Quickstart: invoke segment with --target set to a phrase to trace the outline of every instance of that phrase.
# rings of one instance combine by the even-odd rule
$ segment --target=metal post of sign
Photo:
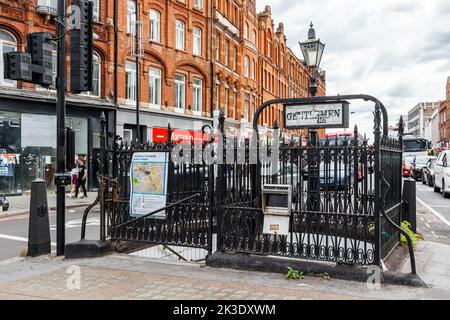
[[[320,155],[317,151],[317,129],[312,127],[309,131],[309,141],[310,149],[308,165],[309,169],[308,180],[308,188],[310,197],[308,200],[308,205],[307,207],[308,211],[315,211],[319,210],[320,198],[320,176],[319,172],[320,162]],[[310,78],[310,82],[309,91],[310,97],[315,97],[317,93],[317,79],[314,73]]]

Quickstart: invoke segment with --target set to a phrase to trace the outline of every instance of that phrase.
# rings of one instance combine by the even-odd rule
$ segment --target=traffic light
[[[38,66],[38,68],[33,68],[33,75],[32,79],[33,83],[44,86],[45,87],[49,87],[53,85],[53,55],[54,43],[51,41],[52,37],[50,33],[44,32],[38,32],[34,33],[29,33],[27,40],[27,50],[31,57],[33,65]]]
[[[66,169],[67,171],[71,171],[75,166],[75,132],[72,128],[68,127],[66,127]]]
[[[89,0],[72,0],[71,3],[72,11],[75,13],[79,13],[79,19],[75,23],[70,32],[70,38],[71,66],[70,75],[71,91],[74,93],[92,91],[93,61],[93,3]]]
[[[6,79],[22,81],[32,81],[32,74],[30,64],[31,66],[32,60],[30,53],[14,52],[10,52],[8,53],[4,53],[4,78]]]

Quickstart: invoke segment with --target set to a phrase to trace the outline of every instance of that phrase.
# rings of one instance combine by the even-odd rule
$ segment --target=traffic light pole
[[[135,50],[136,56],[136,94],[135,92],[136,100],[136,125],[137,131],[136,129],[137,137],[137,142],[140,143],[142,142],[141,134],[140,129],[140,78],[139,63],[140,45],[139,40],[140,42],[140,36],[139,32],[140,32],[138,23],[139,19],[139,1],[137,0],[135,1],[136,11],[136,20],[135,27],[136,41],[135,46],[136,46]]]
[[[56,149],[57,174],[65,174],[65,126],[66,104],[66,27],[66,19],[65,15],[66,11],[66,0],[58,0],[58,17],[59,23],[57,23],[58,50],[57,69],[57,101],[56,105],[57,123],[57,151]],[[57,234],[57,256],[61,256],[64,255],[65,238],[65,186],[62,184],[57,184],[56,188],[57,194],[57,218],[56,216]]]

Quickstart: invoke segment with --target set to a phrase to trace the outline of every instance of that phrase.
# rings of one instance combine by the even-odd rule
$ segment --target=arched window
[[[8,79],[4,79],[4,56],[3,58],[4,53],[15,51],[17,50],[17,41],[15,37],[10,33],[4,30],[0,29],[0,85],[5,86],[14,87],[16,86],[16,82]]]
[[[185,24],[184,22],[180,20],[176,20],[176,49],[181,50],[185,50]]]
[[[249,27],[247,23],[245,23],[244,26],[244,38],[247,39],[249,38]]]
[[[150,40],[151,40],[155,42],[160,42],[160,12],[156,10],[150,10]]]
[[[251,70],[251,79],[255,80],[256,64],[254,59],[252,59]]]
[[[257,44],[256,39],[256,32],[254,29],[252,36],[252,42],[256,45]]]
[[[93,96],[100,97],[101,95],[101,61],[100,56],[96,53],[94,51],[93,58],[93,91],[89,93]]]
[[[194,27],[193,30],[193,54],[199,56],[201,55],[202,51],[202,31],[200,28],[196,27]]]
[[[249,57],[247,56],[245,56],[244,61],[244,75],[247,77],[249,77]]]

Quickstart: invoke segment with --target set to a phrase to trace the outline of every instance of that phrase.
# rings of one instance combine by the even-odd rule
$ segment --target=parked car
[[[422,183],[431,187],[434,185],[434,181],[435,175],[434,171],[436,166],[437,159],[436,157],[431,159],[427,162],[427,165],[423,168],[422,173]]]
[[[434,192],[441,192],[445,198],[450,197],[450,150],[446,150],[441,153],[437,159],[436,166],[434,171],[435,175],[434,184]]]
[[[405,157],[403,160],[402,172],[403,176],[403,177],[407,178],[411,176],[411,168],[415,157]]]
[[[428,156],[416,156],[414,159],[411,169],[411,176],[414,180],[418,181],[422,180],[422,173],[423,169],[427,164],[430,159],[436,159],[436,157]]]
[[[333,190],[333,189],[342,190],[353,187],[355,179],[355,172],[354,168],[353,163],[345,165],[343,162],[336,162],[332,161],[328,163],[321,162],[319,170],[320,170],[320,190],[328,189]],[[364,178],[363,168],[360,165],[357,169],[357,181],[359,182],[363,180]]]

